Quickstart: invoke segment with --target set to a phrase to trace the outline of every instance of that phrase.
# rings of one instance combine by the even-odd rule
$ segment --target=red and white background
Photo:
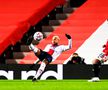
[[[108,39],[108,21],[106,20],[93,32],[92,32],[91,36],[86,39],[82,45],[78,47],[78,49],[74,52],[77,52],[80,56],[85,58],[85,62],[88,64],[92,64],[92,60],[98,57],[99,54],[102,53],[103,49],[102,45],[103,47],[104,43],[105,45]],[[65,61],[65,63],[69,60],[70,60],[71,57]],[[105,62],[105,64],[108,64],[108,62]]]

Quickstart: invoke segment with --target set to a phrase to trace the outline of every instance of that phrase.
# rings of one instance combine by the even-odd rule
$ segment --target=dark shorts
[[[36,54],[36,56],[40,59],[38,60],[43,61],[45,59],[50,63],[52,60],[52,56],[46,52],[41,50],[40,48],[40,55],[37,56]]]

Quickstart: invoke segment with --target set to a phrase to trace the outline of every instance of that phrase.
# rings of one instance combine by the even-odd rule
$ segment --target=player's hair
[[[53,39],[54,40],[55,39],[59,39],[60,41],[60,37],[58,36],[53,36],[52,40]]]

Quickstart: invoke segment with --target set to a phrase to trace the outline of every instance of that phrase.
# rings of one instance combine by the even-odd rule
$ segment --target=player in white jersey
[[[31,43],[29,46],[30,50],[32,50],[38,58],[38,60],[36,60],[32,66],[31,67],[31,68],[36,64],[41,61],[42,62],[38,70],[37,71],[36,75],[34,76],[32,80],[33,82],[37,80],[38,78],[43,72],[46,66],[47,65],[51,62],[55,60],[56,60],[57,57],[63,52],[72,48],[72,40],[70,35],[66,34],[64,35],[67,37],[68,41],[68,45],[59,45],[59,44],[60,39],[59,36],[53,36],[52,40],[52,44],[48,44],[45,48],[46,49],[42,50],[36,47]]]

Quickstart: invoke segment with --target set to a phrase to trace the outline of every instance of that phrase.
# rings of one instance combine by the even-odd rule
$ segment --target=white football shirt
[[[52,51],[54,52],[52,53],[51,54],[53,59],[52,60],[52,61],[56,60],[59,55],[63,52],[72,48],[72,40],[70,39],[68,39],[68,45],[61,45],[53,46],[52,44],[48,44],[43,51],[48,52],[51,50]]]

